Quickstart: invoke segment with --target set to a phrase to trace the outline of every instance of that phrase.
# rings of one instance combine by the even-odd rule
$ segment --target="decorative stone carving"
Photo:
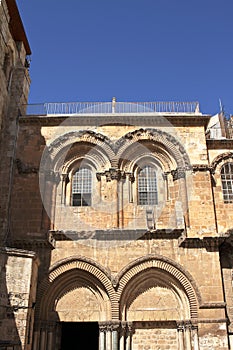
[[[101,172],[96,173],[97,180],[99,181],[101,180],[101,176],[106,176],[107,183],[113,180],[117,180],[118,181],[122,180],[126,178],[126,176],[125,172],[120,170],[121,169],[109,168],[111,169],[104,171],[106,172],[99,173]]]
[[[186,175],[185,174],[185,169],[183,168],[177,168],[176,170],[172,170],[171,172],[173,179],[173,181],[175,181],[182,178],[184,179]]]

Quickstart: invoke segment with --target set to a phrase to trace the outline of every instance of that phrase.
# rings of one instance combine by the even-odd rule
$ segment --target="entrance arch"
[[[65,259],[52,266],[46,278],[39,286],[36,310],[36,325],[34,335],[33,350],[59,350],[61,343],[61,331],[67,330],[67,326],[62,328],[62,322],[70,323],[75,321],[81,327],[76,327],[73,323],[71,328],[78,330],[82,336],[81,323],[86,322],[88,329],[99,330],[97,341],[101,350],[114,350],[137,349],[142,338],[149,344],[143,344],[150,346],[151,342],[161,341],[162,346],[158,345],[162,349],[183,349],[191,349],[191,343],[194,350],[199,350],[197,329],[196,322],[198,318],[198,309],[201,302],[200,294],[192,277],[183,267],[170,259],[155,254],[151,254],[132,261],[114,277],[103,267],[91,259],[80,256],[76,256]]]
[[[116,281],[118,288],[120,311],[121,319],[124,326],[120,341],[123,349],[126,346],[137,349],[142,338],[144,339],[144,346],[150,346],[151,343],[156,344],[159,349],[190,349],[193,342],[193,350],[199,350],[196,321],[198,317],[198,308],[201,301],[200,295],[196,286],[195,282],[189,274],[178,264],[169,259],[162,256],[151,254],[133,261],[120,272]]]
[[[38,300],[36,310],[33,350],[45,349],[50,350],[60,349],[62,335],[62,330],[69,334],[69,330],[64,325],[65,321],[67,326],[70,322],[70,333],[74,329],[79,330],[83,328],[81,326],[85,321],[90,329],[96,329],[96,325],[103,322],[112,319],[112,307],[114,304],[114,292],[109,273],[95,262],[90,259],[78,256],[74,256],[63,260],[51,267],[47,276],[41,284],[38,290]],[[95,326],[90,328],[91,324]],[[80,331],[81,336],[84,333]],[[75,329],[75,322],[77,325]]]

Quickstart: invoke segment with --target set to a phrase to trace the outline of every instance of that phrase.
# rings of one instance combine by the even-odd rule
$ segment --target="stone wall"
[[[39,334],[46,334],[46,328],[40,328],[40,322],[75,321],[106,321],[110,319],[134,322],[162,321],[166,323],[165,329],[136,327],[132,340],[135,349],[173,348],[182,341],[198,342],[198,335],[200,340],[200,349],[227,349],[227,336],[225,302],[219,253],[219,245],[223,242],[219,236],[217,219],[222,219],[217,214],[211,173],[209,169],[208,153],[203,126],[193,124],[184,127],[179,124],[172,127],[172,135],[168,136],[169,129],[155,129],[152,124],[143,126],[107,125],[93,128],[89,125],[83,125],[83,121],[74,121],[77,125],[60,125],[61,120],[44,117],[21,117],[17,151],[17,166],[15,170],[12,213],[12,225],[14,233],[14,242],[18,245],[30,244],[46,264],[41,265],[39,273],[38,306],[36,316],[36,342],[39,347]],[[166,171],[166,179],[164,183],[161,205],[150,232],[145,209],[137,205],[137,180],[131,181],[131,163],[137,153],[157,154]],[[133,276],[126,288],[132,288],[132,301],[127,305],[126,291],[119,294],[113,281],[140,259],[150,260],[152,256],[167,260],[181,272],[187,275],[195,295],[198,310],[191,311],[189,297],[176,279],[150,268],[139,276]],[[89,159],[95,166],[93,207],[72,207],[71,199],[72,164],[76,164],[74,159]],[[177,325],[169,329],[166,322],[190,320],[199,332],[194,333],[184,327],[180,334]],[[103,272],[113,284],[113,291],[107,291],[97,277]],[[49,230],[55,239],[55,249],[44,248]],[[56,270],[54,284],[46,284],[50,278],[47,273],[49,267]],[[78,267],[82,260],[90,262],[90,272]],[[77,271],[69,270],[69,259],[76,261]],[[42,307],[46,302],[42,290],[47,290],[49,303]],[[59,294],[56,307],[52,310],[53,298]],[[122,303],[119,311],[114,300]],[[95,264],[102,272],[95,271]],[[181,169],[183,163],[186,177]],[[228,229],[223,224],[223,232]],[[56,341],[51,336],[50,343]],[[131,147],[132,139],[136,143]],[[125,305],[121,299],[126,298]],[[22,188],[24,195],[19,194]],[[137,292],[137,282],[140,286]]]
[[[31,347],[34,318],[34,312],[36,296],[38,261],[35,253],[17,249],[10,248],[1,249],[1,296],[0,300],[1,310],[1,321],[0,325],[1,335],[0,343],[4,342],[9,345],[12,344],[16,350],[23,349],[30,349]]]

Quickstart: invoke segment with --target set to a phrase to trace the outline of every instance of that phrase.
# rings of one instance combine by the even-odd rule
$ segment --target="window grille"
[[[140,170],[138,176],[138,204],[141,205],[157,205],[158,203],[158,195],[157,184],[156,169],[152,167],[148,166],[146,166]]]
[[[91,206],[92,183],[92,174],[90,169],[88,168],[80,168],[79,170],[74,173],[72,181],[72,205],[75,206]]]
[[[233,203],[233,163],[227,163],[225,164],[224,164],[221,170],[221,178],[222,184],[223,198],[225,203]]]

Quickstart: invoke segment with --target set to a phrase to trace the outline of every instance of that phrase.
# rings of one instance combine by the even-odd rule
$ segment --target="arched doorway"
[[[79,345],[84,344],[89,348],[95,350],[99,350],[99,341],[100,323],[111,319],[111,297],[113,290],[108,274],[103,268],[98,267],[96,263],[91,262],[84,258],[73,257],[62,261],[50,269],[50,272],[39,288],[38,303],[36,311],[36,321],[34,333],[33,350],[66,350]]]
[[[143,338],[143,347],[149,349],[153,343],[154,348],[162,350],[185,349],[192,350],[190,349],[199,350],[197,328],[196,322],[198,310],[198,297],[190,280],[181,268],[169,260],[160,256],[155,256],[151,255],[137,260],[133,262],[123,270],[119,277],[119,282],[118,291],[120,299],[120,312],[123,326],[120,339],[120,349],[139,349]]]

